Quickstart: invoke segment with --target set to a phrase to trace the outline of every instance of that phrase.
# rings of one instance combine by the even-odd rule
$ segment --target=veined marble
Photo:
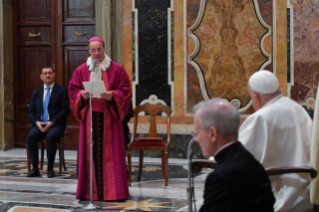
[[[316,99],[317,88],[319,80],[319,2],[315,0],[291,0],[291,4],[293,5],[294,9],[294,60],[295,58],[294,67],[294,85],[291,90],[291,97],[298,102],[303,102],[307,99],[311,97]]]
[[[260,50],[259,44],[262,37],[267,31],[259,22],[256,14],[253,1],[236,1],[228,0],[218,1],[208,0],[206,4],[205,13],[202,21],[197,29],[193,33],[197,36],[200,41],[200,50],[197,56],[193,59],[202,70],[205,80],[208,93],[210,98],[217,97],[222,97],[230,100],[236,97],[241,100],[242,106],[246,105],[250,99],[247,89],[247,83],[250,76],[259,69],[262,64],[267,60]]]

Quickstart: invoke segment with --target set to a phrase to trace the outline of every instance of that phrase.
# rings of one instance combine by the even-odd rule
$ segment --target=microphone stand
[[[91,131],[90,150],[90,200],[88,204],[82,207],[82,209],[87,210],[97,209],[101,207],[97,205],[92,202],[93,197],[93,181],[92,177],[93,173],[93,144],[94,146],[93,137],[93,120],[92,101],[93,83],[95,67],[97,62],[96,60],[93,60],[92,65],[93,65],[91,74],[90,85],[90,98],[89,102],[90,106],[91,126]]]
[[[192,146],[195,140],[196,139],[192,138],[188,145],[188,152],[187,150],[188,156],[188,186],[186,190],[187,190],[187,196],[188,208],[188,212],[192,212],[193,211],[192,204],[193,198],[194,188],[192,184]]]

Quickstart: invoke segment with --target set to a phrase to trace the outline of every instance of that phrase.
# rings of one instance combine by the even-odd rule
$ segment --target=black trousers
[[[27,137],[27,144],[31,162],[33,165],[37,165],[39,162],[39,157],[38,146],[37,144],[40,139],[45,138],[47,143],[47,152],[48,164],[48,168],[53,168],[57,149],[57,143],[60,138],[64,135],[64,130],[62,127],[56,126],[52,126],[46,133],[42,133],[38,128],[37,126],[32,126]]]
[[[103,165],[103,144],[104,138],[103,140],[104,132],[104,117],[103,113],[93,111],[93,139],[94,143],[93,148],[93,155],[96,178],[98,195],[99,200],[103,200],[103,192],[104,194],[103,179],[104,172]]]
[[[103,200],[104,195],[103,178],[104,169],[103,168],[103,147],[104,127],[104,117],[103,113],[93,111],[93,141],[94,141],[93,148],[93,161],[95,169],[96,179],[98,195],[99,200]],[[79,153],[79,151],[78,150],[77,153],[77,177],[78,175]],[[86,150],[89,151],[91,150]]]

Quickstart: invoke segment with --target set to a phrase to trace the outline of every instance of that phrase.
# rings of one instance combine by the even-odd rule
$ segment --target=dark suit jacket
[[[215,159],[218,164],[215,170],[209,174],[205,182],[204,203],[200,210],[200,212],[247,212],[270,212],[274,211],[273,206],[275,201],[268,176],[263,167],[242,145],[240,142],[232,144],[219,152],[215,157]]]
[[[69,115],[70,111],[70,102],[67,88],[59,85],[55,83],[51,93],[49,102],[48,111],[50,119],[54,124],[54,126],[59,127],[65,129],[67,120],[67,116]],[[44,86],[43,86],[33,91],[31,96],[31,100],[28,113],[30,120],[34,126],[38,120],[42,122],[41,117],[43,113],[43,102]]]

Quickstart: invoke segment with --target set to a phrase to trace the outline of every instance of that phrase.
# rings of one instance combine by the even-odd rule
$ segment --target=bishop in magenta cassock
[[[90,176],[89,172],[90,162],[90,148],[91,132],[90,134],[91,121],[89,103],[89,92],[84,90],[83,82],[90,82],[92,71],[94,71],[93,81],[103,81],[107,92],[102,94],[100,98],[92,98],[93,122],[93,138],[94,142],[93,157],[93,200],[112,200],[125,199],[129,197],[125,156],[125,141],[122,120],[127,113],[131,98],[131,82],[123,66],[112,61],[105,53],[104,41],[100,38],[94,37],[89,40],[89,50],[90,56],[87,61],[75,69],[74,73],[69,85],[69,92],[72,110],[76,118],[80,123],[79,147],[78,158],[78,184],[77,188],[76,199],[90,199],[89,192],[89,184]],[[94,60],[98,61],[95,70],[92,70],[92,62]]]

